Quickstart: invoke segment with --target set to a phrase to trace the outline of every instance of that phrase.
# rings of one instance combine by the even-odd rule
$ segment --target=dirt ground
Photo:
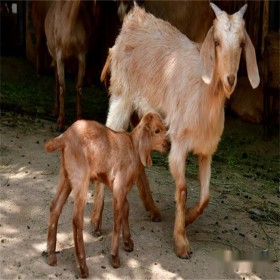
[[[110,247],[113,227],[111,192],[107,191],[103,216],[102,237],[93,237],[90,219],[94,193],[91,185],[88,195],[85,213],[84,238],[86,247],[87,263],[91,279],[280,279],[279,248],[280,244],[279,233],[279,133],[274,134],[272,140],[268,142],[262,141],[262,126],[249,124],[228,116],[226,120],[225,131],[217,152],[213,158],[211,186],[211,201],[203,215],[186,229],[193,253],[191,259],[185,260],[177,257],[174,250],[173,232],[175,208],[174,197],[174,184],[168,170],[167,155],[161,156],[154,154],[154,164],[147,172],[155,200],[160,210],[163,220],[159,223],[153,223],[142,205],[136,188],[129,194],[131,231],[134,242],[134,252],[126,253],[120,245],[121,268],[113,269],[110,263]],[[40,114],[30,116],[7,110],[2,111],[0,126],[1,141],[0,152],[1,189],[0,206],[0,279],[78,279],[79,275],[75,262],[71,215],[73,200],[70,196],[59,220],[57,249],[58,263],[55,267],[48,266],[45,255],[49,206],[57,186],[59,166],[59,153],[44,153],[44,145],[47,140],[57,135],[55,122],[43,119]],[[199,198],[199,183],[197,177],[197,162],[195,157],[190,156],[187,161],[188,205],[194,204]],[[1,102],[8,99],[8,94],[14,89],[8,86],[9,82],[8,76],[1,77]],[[233,262],[228,263],[224,261],[225,251],[231,251],[233,255]]]

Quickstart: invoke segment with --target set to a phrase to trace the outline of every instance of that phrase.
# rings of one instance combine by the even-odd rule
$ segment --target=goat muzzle
[[[232,75],[227,76],[227,78],[228,82],[231,87],[234,85],[235,81],[235,75],[232,74]]]

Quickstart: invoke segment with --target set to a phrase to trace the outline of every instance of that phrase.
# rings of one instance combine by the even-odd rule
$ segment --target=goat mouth
[[[233,92],[235,88],[235,85],[231,86],[231,85],[224,83],[223,85],[226,97],[229,98]]]

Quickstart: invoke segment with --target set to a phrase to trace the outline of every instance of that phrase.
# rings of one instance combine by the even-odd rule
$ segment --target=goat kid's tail
[[[107,89],[109,86],[110,75],[110,71],[111,55],[112,57],[111,53],[111,49],[109,49],[108,55],[104,66],[101,73],[101,78],[100,76],[101,83],[102,81]]]
[[[45,151],[48,152],[52,152],[58,149],[60,149],[64,148],[65,144],[64,142],[63,135],[61,135],[57,137],[52,139],[49,141],[48,142],[45,146]]]

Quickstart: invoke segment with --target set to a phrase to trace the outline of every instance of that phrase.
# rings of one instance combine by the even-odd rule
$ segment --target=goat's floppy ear
[[[210,84],[212,80],[213,75],[213,71],[215,60],[215,55],[214,34],[213,35],[214,31],[213,25],[208,32],[204,41],[201,47],[200,54],[200,61],[202,68],[202,73],[201,73],[203,81],[207,84]]]
[[[144,125],[140,134],[140,136],[138,140],[139,141],[139,145],[138,146],[141,163],[142,163],[144,167],[148,167],[152,166],[152,159],[150,154],[151,152],[151,134],[150,129],[146,126],[148,125]]]
[[[245,55],[247,71],[248,77],[252,87],[255,88],[259,85],[260,81],[259,73],[256,58],[255,49],[248,34],[246,30],[245,31]]]

